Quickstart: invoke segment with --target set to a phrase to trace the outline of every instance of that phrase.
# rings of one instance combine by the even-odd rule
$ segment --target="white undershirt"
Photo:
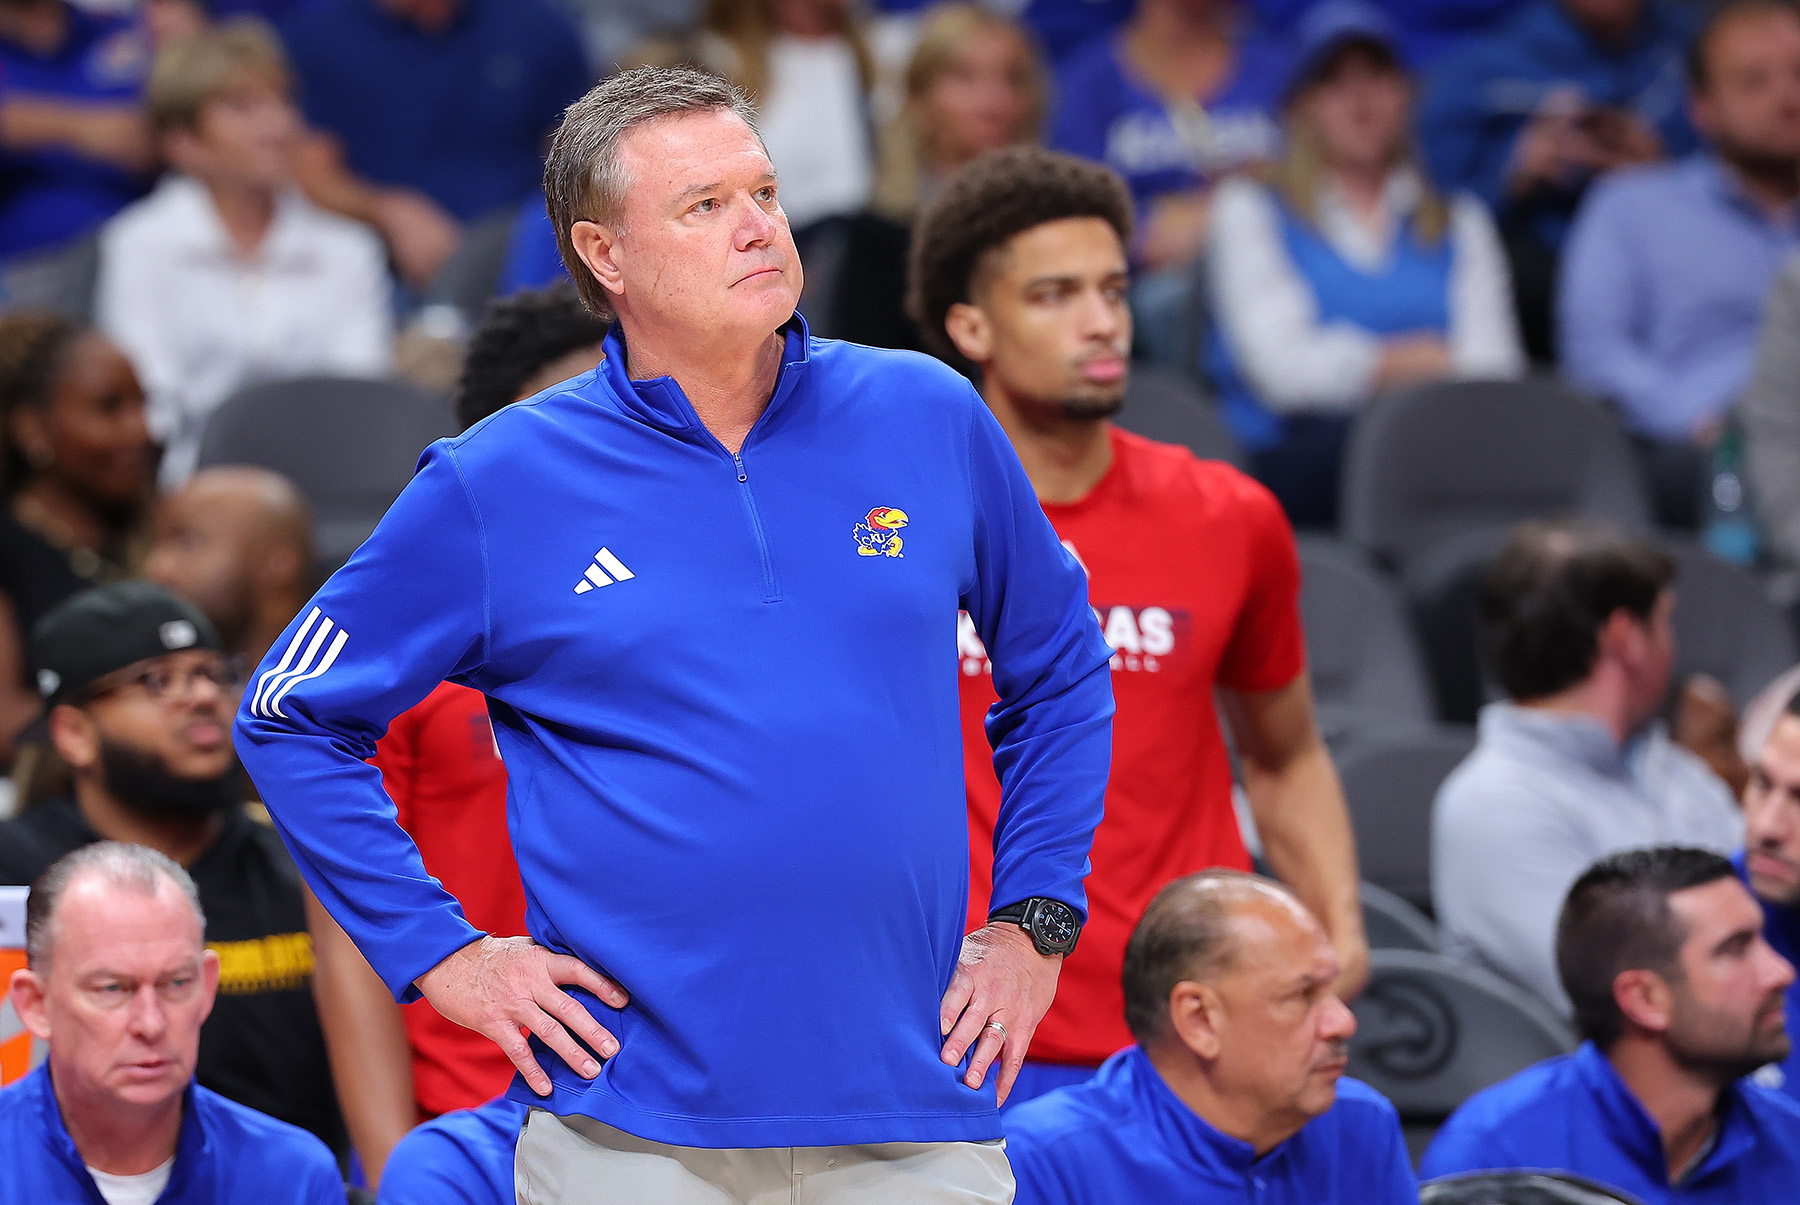
[[[163,1192],[171,1177],[174,1161],[172,1157],[151,1171],[135,1175],[114,1175],[90,1167],[86,1169],[108,1205],[152,1205]]]

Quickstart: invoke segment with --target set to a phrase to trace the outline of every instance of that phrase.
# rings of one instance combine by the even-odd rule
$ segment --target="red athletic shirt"
[[[1176,877],[1212,866],[1251,868],[1231,803],[1232,773],[1212,694],[1215,684],[1258,693],[1287,686],[1305,667],[1298,603],[1299,566],[1292,532],[1276,500],[1265,488],[1234,468],[1113,428],[1113,463],[1096,487],[1077,503],[1043,507],[1053,526],[1090,575],[1090,596],[1114,655],[1111,668],[1116,701],[1112,771],[1086,883],[1090,915],[1079,943],[1062,970],[1055,1002],[1032,1042],[1031,1058],[1094,1065],[1132,1041],[1123,1020],[1121,961],[1131,931],[1154,892]],[[966,615],[959,628],[959,668],[972,856],[970,928],[984,924],[990,902],[993,834],[1001,796],[982,722],[996,698],[986,654]]]
[[[474,927],[506,937],[525,933],[525,900],[507,829],[505,769],[497,750],[482,693],[445,682],[412,709],[393,719],[373,758],[398,809],[398,821],[418,845],[427,871],[459,900]],[[434,1114],[483,1104],[506,1089],[514,1067],[491,1040],[441,1017],[429,1003],[421,1000],[403,1006],[403,1018],[412,1049],[415,1096],[422,1110]]]

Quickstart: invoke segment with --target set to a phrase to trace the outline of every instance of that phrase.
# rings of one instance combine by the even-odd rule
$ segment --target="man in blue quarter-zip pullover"
[[[1433,1178],[1474,1171],[1523,1169],[1567,1172],[1599,1182],[1648,1205],[1767,1205],[1794,1200],[1800,1181],[1800,1106],[1745,1076],[1790,1053],[1783,998],[1795,970],[1767,943],[1761,911],[1724,856],[1696,849],[1662,846],[1619,853],[1595,863],[1571,888],[1558,923],[1557,962],[1584,1043],[1576,1053],[1547,1060],[1471,1097],[1441,1128],[1421,1162],[1420,1175]]]
[[[1139,1044],[1113,1055],[1085,1084],[1058,1089],[1013,1108],[1006,1120],[1009,1154],[1017,1174],[1017,1205],[1108,1205],[1175,1201],[1205,1205],[1417,1205],[1418,1190],[1394,1106],[1365,1084],[1342,1077],[1355,1018],[1331,990],[1341,970],[1324,929],[1285,887],[1256,876],[1221,868],[1176,879],[1152,898],[1127,945],[1122,973],[1126,1020]]]
[[[1108,659],[1079,568],[1058,544],[1002,431],[967,383],[933,360],[811,339],[794,311],[802,280],[772,171],[739,93],[699,72],[649,69],[612,76],[568,112],[552,146],[545,187],[565,258],[589,306],[617,316],[602,365],[434,446],[378,530],[284,633],[244,694],[237,743],[307,881],[398,997],[426,996],[443,1015],[493,1037],[523,1072],[511,1095],[534,1106],[517,1150],[522,1201],[745,1200],[765,1192],[804,1201],[1005,1202],[1013,1190],[996,1115],[1081,924],[1083,879],[1110,762]],[[446,677],[484,691],[510,780],[509,821],[528,900],[529,939],[482,936],[424,870],[366,758],[387,722]],[[1009,915],[963,938],[968,866],[953,646],[959,608],[969,613],[993,659],[999,698],[986,727],[1007,799],[995,833],[995,906]]]

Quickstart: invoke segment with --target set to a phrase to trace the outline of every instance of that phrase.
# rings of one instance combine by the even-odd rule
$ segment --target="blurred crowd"
[[[1293,712],[1255,711],[1257,697],[1305,677],[1295,540],[1344,533],[1361,421],[1398,396],[1471,382],[1557,383],[1619,431],[1642,528],[1564,517],[1564,499],[1511,498],[1460,557],[1461,650],[1484,708],[1430,815],[1430,917],[1445,949],[1587,1043],[1574,1060],[1476,1097],[1425,1159],[1433,1176],[1526,1165],[1626,1184],[1644,1168],[1585,1163],[1529,1112],[1590,1125],[1571,1093],[1635,1091],[1656,1124],[1737,1110],[1800,1136],[1800,1111],[1738,1096],[1745,1075],[1800,1096],[1800,1063],[1767,1032],[1793,982],[1764,953],[1800,944],[1800,691],[1790,676],[1800,547],[1800,11],[1779,0],[1058,0],[984,4],[774,0],[0,0],[0,763],[12,771],[0,832],[0,883],[27,884],[62,866],[44,910],[89,908],[103,928],[117,900],[62,898],[82,874],[157,900],[178,939],[201,913],[209,1006],[190,1060],[206,1090],[312,1132],[370,1192],[397,1166],[415,1201],[498,1173],[474,1157],[517,1131],[524,1107],[497,1100],[514,1069],[494,1045],[391,993],[304,885],[235,759],[227,733],[242,682],[342,558],[299,475],[227,455],[221,422],[256,424],[258,389],[325,378],[404,381],[440,407],[446,436],[597,364],[608,326],[576,300],[542,189],[544,148],[564,109],[609,73],[639,65],[700,65],[751,95],[806,274],[800,309],[813,335],[939,355],[982,386],[1059,526],[1079,520],[1009,417],[1010,400],[1096,385],[1032,378],[1059,350],[1020,316],[1064,289],[1109,296],[1124,318],[1080,340],[1130,352],[1107,382],[1173,382],[1184,432],[1199,423],[1276,504],[1254,518],[1243,606],[1280,614],[1261,632],[1222,619],[1190,776],[1239,795],[1243,847],[1292,889],[1181,879],[1180,831],[1131,838],[1171,854],[1119,896],[1102,1018],[1069,1016],[1044,1031],[1081,1080],[1134,1039],[1169,1080],[1168,976],[1132,934],[1161,926],[1223,977],[1221,915],[1261,909],[1301,953],[1357,958],[1356,905],[1310,882],[1276,801],[1286,789],[1342,802],[1305,686]],[[507,856],[506,778],[481,694],[447,683],[389,727],[375,758],[402,825],[480,930],[523,933],[525,894]],[[1734,566],[1778,624],[1785,657],[1750,684],[1673,681],[1681,558],[1671,548]],[[1021,1122],[1015,1156],[1055,1167],[1077,1131],[1104,1168],[1103,1122],[1150,1070],[1108,1061],[1101,1077]],[[1042,146],[1111,171],[1105,185],[1049,170],[1038,216],[985,231],[994,152]],[[1739,1157],[1715,1200],[1752,1200],[1764,1156],[1664,1129],[1649,1178],[1665,1189]],[[1037,223],[1100,218],[1102,274],[1030,273]],[[1117,658],[1155,670],[1152,607],[1102,619]],[[1706,926],[1738,945],[1737,977],[1679,970]],[[1035,1200],[1083,1200],[1066,1170],[1036,1173]],[[1654,973],[1636,1012],[1608,994],[1618,976]],[[1369,572],[1420,603],[1401,554]],[[1394,717],[1362,716],[1333,756]],[[966,678],[984,666],[979,640],[957,652]],[[98,842],[160,849],[161,863]],[[1004,275],[1018,313],[992,299]]]

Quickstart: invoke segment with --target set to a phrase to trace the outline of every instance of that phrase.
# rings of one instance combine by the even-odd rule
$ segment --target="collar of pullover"
[[[615,322],[603,342],[605,355],[599,367],[599,376],[629,411],[643,421],[662,430],[696,437],[709,434],[680,386],[670,375],[638,380],[629,378],[626,346],[620,325]],[[782,361],[770,401],[755,425],[759,428],[769,423],[792,393],[811,360],[811,340],[805,320],[797,311],[781,329],[784,339]]]

